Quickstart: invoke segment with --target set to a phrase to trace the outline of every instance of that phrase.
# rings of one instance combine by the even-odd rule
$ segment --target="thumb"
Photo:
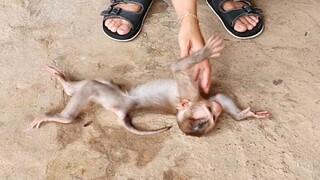
[[[181,40],[179,44],[180,48],[180,52],[181,51],[180,55],[182,58],[188,56],[189,55],[189,51],[190,47],[187,42],[182,40],[182,42]]]
[[[199,78],[201,70],[201,68],[199,64],[195,65],[195,67],[193,73],[192,79],[195,81],[197,81]]]
[[[210,82],[209,84],[211,77],[210,79],[210,75],[209,77],[203,77],[200,82],[200,85],[204,92],[207,93],[209,92],[210,84]]]
[[[198,77],[200,80],[200,85],[202,90],[206,93],[208,93],[210,88],[211,80],[212,76],[211,75],[211,68],[210,64],[202,64],[203,66],[201,67],[203,67],[200,71]]]

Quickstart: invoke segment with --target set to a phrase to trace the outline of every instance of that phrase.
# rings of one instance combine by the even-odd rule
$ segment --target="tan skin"
[[[197,19],[191,16],[187,16],[182,19],[178,38],[178,42],[180,47],[181,53],[181,57],[184,57],[204,47],[204,42]],[[193,76],[194,80],[200,80],[200,86],[203,91],[207,93],[209,90],[211,79],[211,66],[209,60],[205,60],[197,65],[195,67]],[[172,3],[177,13],[178,18],[180,18],[190,11],[193,14],[197,15],[197,0],[172,0]],[[130,30],[131,26],[127,21],[120,19],[110,19],[105,22],[106,27],[113,32],[117,32],[118,34],[123,35],[127,34]],[[242,32],[253,29],[259,21],[258,17],[254,16],[245,16],[239,18],[235,23],[234,29],[237,31]],[[223,4],[223,9],[227,11],[234,9],[240,8],[245,4],[242,2],[238,2],[228,1]],[[132,11],[137,12],[141,9],[138,5],[132,4],[119,4],[116,6],[123,9]]]

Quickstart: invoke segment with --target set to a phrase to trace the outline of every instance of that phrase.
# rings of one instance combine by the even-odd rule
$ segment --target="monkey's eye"
[[[203,121],[205,122],[201,122],[197,124],[194,126],[193,126],[192,130],[196,132],[200,132],[204,130],[204,128],[206,125],[206,123],[207,125],[209,121]]]
[[[208,111],[211,113],[213,112],[211,107],[209,106],[207,106]]]

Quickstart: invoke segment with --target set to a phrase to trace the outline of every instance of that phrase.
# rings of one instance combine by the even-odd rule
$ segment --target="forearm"
[[[205,43],[200,29],[198,20],[197,15],[197,0],[171,0],[174,7],[180,22],[180,28],[178,38],[178,42],[180,47],[181,53],[181,57],[185,57],[199,50],[204,47]],[[194,72],[193,79],[196,80],[201,79],[200,85],[204,92],[208,92],[209,90],[211,79],[211,69],[210,62],[207,58],[206,60],[196,65]]]

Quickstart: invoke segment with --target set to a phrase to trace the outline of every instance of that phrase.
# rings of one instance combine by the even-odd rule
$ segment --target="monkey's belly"
[[[178,102],[178,91],[177,86],[174,80],[172,79],[158,79],[160,80],[155,80],[138,86],[135,88],[131,90],[129,94],[138,102],[138,106],[139,108],[143,108],[159,110],[163,109],[167,111],[169,109],[175,109],[175,106]]]

